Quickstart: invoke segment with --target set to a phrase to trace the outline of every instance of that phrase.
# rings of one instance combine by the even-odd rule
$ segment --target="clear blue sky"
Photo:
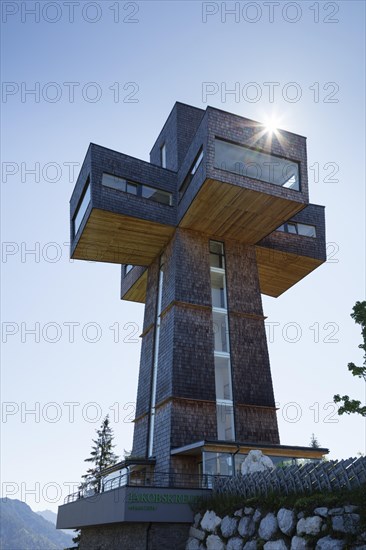
[[[144,307],[119,300],[120,268],[115,265],[68,261],[69,201],[79,167],[91,141],[148,161],[150,149],[176,99],[205,109],[208,104],[260,121],[275,113],[281,120],[280,127],[308,137],[310,201],[326,206],[327,234],[329,261],[278,299],[263,298],[265,313],[275,332],[269,347],[282,444],[307,445],[313,432],[335,459],[365,453],[365,424],[357,417],[337,418],[331,401],[338,391],[364,400],[365,386],[346,371],[348,361],[361,362],[360,331],[349,316],[355,301],[364,299],[365,182],[364,178],[365,6],[363,1],[278,3],[271,4],[240,2],[240,12],[233,16],[222,11],[221,2],[79,2],[72,17],[65,3],[41,3],[39,17],[23,11],[34,7],[35,2],[3,2],[2,71],[2,169],[2,319],[3,337],[2,378],[3,419],[2,426],[3,494],[25,500],[35,509],[55,508],[69,491],[66,482],[79,482],[95,431],[104,415],[110,412],[119,455],[131,448],[140,345],[133,333],[140,334]],[[211,83],[212,95],[205,97],[206,83]],[[236,86],[239,96],[224,93]],[[70,163],[77,163],[74,178],[71,172]],[[39,337],[26,332],[33,327]],[[230,10],[235,2],[222,3]],[[35,167],[36,175],[26,172]]]

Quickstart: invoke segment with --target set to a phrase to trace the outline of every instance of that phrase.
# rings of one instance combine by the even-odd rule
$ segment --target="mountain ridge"
[[[0,498],[0,514],[1,518],[0,531],[0,545],[2,550],[62,550],[73,546],[72,536],[61,531],[57,531],[54,524],[35,512],[25,503],[16,499]]]

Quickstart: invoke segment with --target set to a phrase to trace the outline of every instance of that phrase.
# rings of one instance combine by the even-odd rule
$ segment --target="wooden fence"
[[[273,493],[287,494],[294,493],[308,493],[356,488],[366,484],[366,457],[335,461],[312,462],[302,465],[296,465],[281,467],[263,472],[236,476],[232,478],[215,478],[213,485],[214,494],[235,494],[246,498]]]

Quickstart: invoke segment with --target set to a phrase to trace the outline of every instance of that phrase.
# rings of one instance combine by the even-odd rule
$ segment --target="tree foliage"
[[[310,447],[313,448],[320,448],[320,444],[316,436],[315,436],[313,432],[311,438],[310,443]]]
[[[79,544],[81,540],[81,531],[76,529],[74,531],[75,535],[72,539],[73,543],[77,545],[76,546],[75,548],[79,548]]]
[[[352,374],[352,375],[362,379],[363,379],[366,384],[366,301],[357,301],[353,308],[351,315],[357,325],[358,323],[362,328],[361,334],[364,342],[357,346],[363,350],[363,366],[357,366],[352,362],[348,364],[348,369]],[[338,413],[339,415],[356,413],[366,418],[366,406],[361,404],[359,400],[352,399],[347,395],[341,396],[338,394],[334,396],[334,403],[343,403],[339,408]]]
[[[83,481],[78,490],[89,489],[95,492],[100,492],[101,488],[101,472],[108,467],[116,464],[119,458],[113,451],[114,447],[113,442],[114,436],[113,431],[109,424],[109,415],[107,415],[103,421],[99,430],[96,430],[97,435],[97,439],[93,439],[93,444],[91,453],[89,458],[84,461],[93,464],[82,477]],[[81,540],[81,534],[80,530],[74,530],[75,534],[73,541],[77,546],[74,548],[79,548],[79,544]]]
[[[100,475],[103,470],[117,463],[119,458],[113,451],[115,446],[113,443],[114,436],[113,431],[109,424],[109,415],[107,415],[103,421],[99,430],[96,430],[97,435],[97,439],[93,439],[93,444],[91,453],[89,458],[84,461],[93,464],[82,477],[84,480],[83,485],[95,490],[95,492],[99,492],[101,487],[101,479]]]

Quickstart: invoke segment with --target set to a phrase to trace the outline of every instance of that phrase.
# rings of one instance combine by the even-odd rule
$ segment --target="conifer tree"
[[[310,447],[315,448],[320,448],[320,444],[316,436],[315,436],[313,432],[311,438],[310,443]]]
[[[87,486],[96,492],[100,492],[101,486],[101,480],[100,473],[106,468],[115,464],[119,459],[113,451],[114,446],[113,441],[114,436],[113,431],[109,424],[109,415],[107,415],[104,420],[99,430],[96,430],[98,438],[92,440],[93,444],[90,458],[85,459],[85,462],[89,462],[93,464],[82,477],[84,480],[78,489],[81,490]],[[80,530],[74,530],[76,536],[72,539],[76,547],[74,548],[79,548],[79,544],[81,539],[81,534]]]
[[[100,492],[101,486],[101,480],[100,475],[103,470],[117,463],[118,457],[113,451],[114,447],[113,440],[114,436],[113,431],[109,424],[109,415],[107,415],[103,421],[100,429],[96,431],[98,438],[93,440],[93,444],[91,453],[89,458],[84,461],[93,464],[82,477],[84,481],[83,485],[87,485],[96,492]]]

